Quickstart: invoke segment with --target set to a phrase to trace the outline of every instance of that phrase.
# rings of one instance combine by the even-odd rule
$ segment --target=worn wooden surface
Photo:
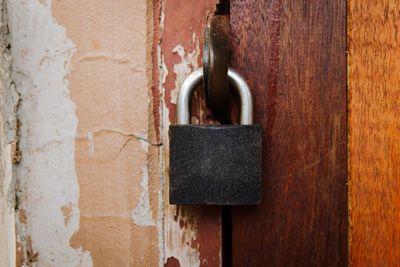
[[[221,258],[221,230],[220,207],[182,206],[170,205],[168,200],[169,172],[169,157],[168,130],[169,124],[174,124],[176,116],[175,111],[177,93],[182,83],[188,75],[202,65],[202,53],[203,35],[207,14],[215,10],[217,0],[196,1],[192,0],[166,0],[160,1],[154,0],[154,22],[153,65],[157,67],[153,69],[153,83],[152,90],[155,108],[153,110],[155,117],[159,114],[161,119],[155,122],[155,126],[160,129],[158,135],[163,143],[163,157],[164,209],[164,223],[163,244],[164,262],[165,266],[220,266]],[[200,94],[196,92],[192,105],[192,123],[208,122],[204,99],[199,99]]]
[[[263,168],[264,193],[263,202],[259,207],[233,208],[233,266],[345,266],[347,262],[347,193],[346,180],[347,176],[346,133],[346,0],[304,0],[292,1],[270,0],[231,0],[232,66],[246,78],[252,90],[255,101],[255,121],[263,126]]]
[[[349,73],[349,154],[350,240],[350,260],[353,266],[400,266],[400,164],[400,81],[399,77],[400,69],[399,55],[400,51],[398,27],[400,19],[399,7],[400,1],[359,1],[349,0],[348,19],[349,53],[348,59]]]

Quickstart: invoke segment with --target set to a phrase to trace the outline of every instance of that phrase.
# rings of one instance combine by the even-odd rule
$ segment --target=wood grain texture
[[[400,23],[400,1],[383,0],[379,1],[360,1],[350,0],[349,4],[348,29],[349,43],[348,68],[349,74],[349,170],[350,179],[349,183],[350,211],[350,260],[353,266],[400,266],[400,137],[400,59],[400,38],[398,30]]]
[[[255,101],[255,121],[263,127],[263,196],[263,204],[257,207],[233,208],[233,266],[346,266],[348,258],[347,249],[347,190],[346,115],[346,2],[342,0],[301,0],[295,1],[273,0],[231,0],[232,66],[246,78],[252,90]]]

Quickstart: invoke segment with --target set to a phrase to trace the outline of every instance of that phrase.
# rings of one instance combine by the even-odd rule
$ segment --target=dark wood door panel
[[[346,106],[346,0],[298,0],[294,1],[264,0],[231,0],[231,26],[232,66],[244,76],[251,87],[255,102],[255,121],[263,127],[263,204],[257,207],[240,207],[232,209],[232,254],[234,266],[346,266],[348,257],[347,246],[347,197]]]

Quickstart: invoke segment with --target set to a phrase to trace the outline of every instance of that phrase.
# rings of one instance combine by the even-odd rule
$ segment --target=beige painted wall
[[[163,261],[159,254],[161,218],[159,214],[161,193],[158,176],[158,156],[160,147],[154,139],[150,95],[148,88],[151,76],[146,68],[149,59],[148,46],[148,17],[151,10],[145,0],[93,1],[60,1],[17,0],[8,2],[13,62],[12,76],[22,100],[17,114],[21,123],[19,135],[20,140],[21,160],[16,166],[19,196],[19,210],[17,216],[18,252],[19,262],[27,264],[36,263],[41,266],[157,266]]]

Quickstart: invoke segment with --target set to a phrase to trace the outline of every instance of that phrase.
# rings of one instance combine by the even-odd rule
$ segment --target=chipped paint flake
[[[138,204],[132,213],[132,218],[134,223],[141,226],[155,226],[155,222],[153,221],[152,212],[150,205],[149,188],[149,179],[148,164],[147,160],[141,168],[142,172],[142,179],[140,184],[142,189],[142,191],[140,195]],[[149,143],[147,142],[148,136],[144,136],[140,141],[143,149],[147,154],[149,151]]]
[[[174,73],[176,74],[175,87],[171,92],[171,102],[176,104],[177,96],[180,87],[184,81],[187,77],[193,70],[198,69],[198,57],[200,53],[199,48],[199,43],[196,39],[195,32],[193,35],[193,40],[196,45],[196,49],[192,50],[186,55],[184,47],[182,45],[178,45],[174,48],[172,52],[179,55],[181,59],[181,63],[174,64],[173,69]]]
[[[148,186],[148,179],[149,179],[147,163],[142,167],[142,180],[140,184],[142,188],[142,191],[140,195],[139,202],[137,206],[133,211],[132,216],[134,223],[141,226],[155,226],[155,224],[152,217],[152,211],[150,205],[149,193]]]
[[[165,216],[164,227],[166,229],[164,243],[165,241],[165,249],[164,262],[168,259],[174,258],[178,260],[181,266],[200,266],[200,253],[198,247],[193,245],[197,237],[197,218],[193,217],[191,221],[185,224],[184,230],[181,227],[181,219],[185,220],[191,213],[186,214],[184,207],[178,211],[178,206],[164,203],[164,212]],[[198,58],[200,54],[199,42],[193,33],[193,40],[196,40],[194,44],[196,48],[187,53],[182,45],[175,46],[172,52],[176,54],[181,58],[181,62],[177,63],[172,66],[168,66],[163,62],[163,67],[160,75],[163,81],[162,85],[163,96],[165,96],[166,89],[164,85],[166,81],[166,75],[168,72],[168,68],[172,67],[173,71],[176,75],[175,84],[174,89],[171,90],[171,103],[176,104],[177,94],[181,85],[191,72],[199,67],[198,62]],[[162,164],[168,164],[169,144],[168,134],[169,116],[169,109],[165,102],[163,102],[163,129],[164,155],[166,158]],[[164,179],[168,182],[168,167],[167,165],[164,170]],[[169,197],[167,189],[165,198],[168,199]]]
[[[190,217],[190,221],[188,221],[189,213],[185,212],[185,207],[172,206],[172,204],[167,211],[169,217],[174,219],[166,221],[166,229],[168,229],[168,233],[166,237],[167,250],[166,253],[166,258],[174,257],[179,260],[181,266],[199,266],[201,265],[199,249],[197,245],[194,245],[197,238],[198,220],[194,217]]]

